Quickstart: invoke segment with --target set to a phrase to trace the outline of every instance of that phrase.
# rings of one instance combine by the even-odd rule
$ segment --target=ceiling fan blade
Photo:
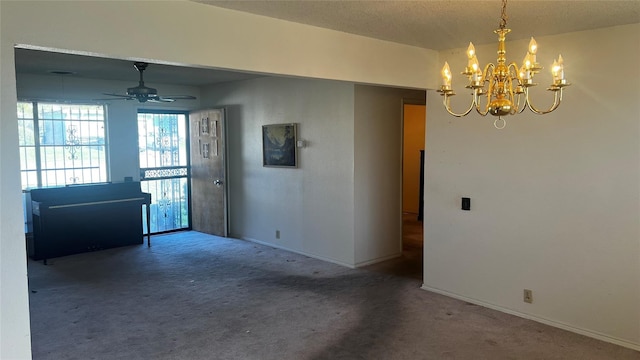
[[[165,99],[182,100],[193,100],[197,99],[196,97],[188,95],[168,95],[164,96],[160,96]]]
[[[111,96],[116,97],[127,100],[131,100],[135,99],[133,96],[121,94],[107,93],[103,93],[103,95]],[[113,99],[105,99],[108,100],[115,100]],[[96,100],[98,100],[97,98]]]
[[[162,103],[168,103],[173,102],[176,100],[172,98],[170,98],[158,97],[148,98],[147,102]]]

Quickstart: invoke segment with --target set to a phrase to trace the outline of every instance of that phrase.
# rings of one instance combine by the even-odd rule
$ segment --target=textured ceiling
[[[499,25],[502,1],[455,1],[451,0],[395,1],[277,1],[273,0],[249,1],[227,1],[193,0],[200,3],[296,22],[384,40],[437,50],[464,47],[471,41],[478,44],[495,42],[497,38],[493,31]],[[507,5],[508,26],[512,31],[507,38],[511,40],[599,28],[640,22],[640,0],[619,1],[599,0],[560,0],[552,1],[510,0]]]
[[[309,1],[305,0],[273,1],[221,1],[197,0],[196,2],[340,31],[390,41],[438,50],[465,47],[469,41],[479,44],[496,42],[496,36],[492,31],[499,26],[501,1],[445,1],[437,0],[415,1]],[[510,40],[640,22],[640,0],[622,1],[597,0],[587,1],[576,0],[538,1],[512,0],[507,5],[508,26],[513,31],[508,35]],[[131,61],[108,59],[21,49],[16,49],[16,72],[22,73],[46,74],[52,70],[74,72],[70,76],[131,81],[134,86],[139,79]],[[145,82],[197,86],[260,76],[254,74],[153,64],[145,72]]]
[[[55,72],[71,72],[67,76],[86,78],[130,81],[132,86],[137,85],[139,77],[137,70],[133,66],[133,61],[103,58],[26,49],[16,49],[15,53],[16,71],[19,74],[51,75]],[[160,83],[193,86],[199,86],[223,82],[254,78],[262,75],[230,71],[172,66],[160,64],[151,64],[144,72],[144,79],[147,84]]]

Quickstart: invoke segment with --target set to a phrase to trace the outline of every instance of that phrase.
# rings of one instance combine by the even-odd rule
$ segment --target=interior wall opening
[[[423,252],[423,197],[425,142],[426,116],[426,106],[421,104],[404,103],[403,108],[403,116],[402,197],[402,250],[403,256],[422,272]]]

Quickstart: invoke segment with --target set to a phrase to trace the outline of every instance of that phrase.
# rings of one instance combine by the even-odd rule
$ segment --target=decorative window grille
[[[59,186],[74,184],[100,183],[108,181],[105,109],[103,105],[67,104],[30,102],[19,102],[17,108],[19,132],[19,143],[22,183],[22,189],[38,187]]]
[[[151,224],[150,233],[156,233],[184,229],[189,227],[189,181],[187,139],[187,125],[188,113],[180,112],[156,111],[139,111],[138,116],[138,129],[140,160],[140,172],[141,186],[144,192],[152,193],[151,216]]]

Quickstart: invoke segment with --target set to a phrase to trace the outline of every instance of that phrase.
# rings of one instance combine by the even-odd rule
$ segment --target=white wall
[[[203,90],[203,103],[205,107],[228,107],[227,117],[229,166],[230,232],[232,236],[261,242],[349,266],[354,266],[353,229],[353,136],[353,84],[333,81],[266,77],[257,79],[210,86]],[[307,141],[307,147],[298,150],[299,168],[271,168],[262,166],[262,126],[277,123],[298,123],[298,137]],[[275,238],[275,230],[280,230],[280,239]]]
[[[31,357],[26,259],[23,219],[21,191],[19,168],[18,135],[17,128],[15,70],[13,63],[13,50],[10,43],[5,42],[3,37],[0,42],[0,229],[0,359],[23,359]],[[5,12],[0,5],[0,18],[4,23]],[[0,36],[5,34],[3,29]]]
[[[396,89],[392,88],[356,85],[355,90],[355,111],[354,115],[355,131],[355,158],[354,162],[355,204],[355,257],[356,265],[360,266],[401,255],[402,247],[401,231],[402,215],[402,127],[403,98],[418,103],[425,100],[425,91]]]
[[[548,69],[553,58],[560,52],[565,60],[566,76],[574,85],[566,89],[565,102],[552,114],[538,116],[528,112],[509,119],[505,130],[495,130],[492,117],[483,118],[476,114],[461,119],[446,115],[437,92],[428,92],[428,107],[425,211],[424,266],[424,287],[429,289],[542,321],[634,348],[640,349],[640,86],[640,40],[640,24],[538,38],[540,62]],[[441,52],[441,61],[448,60],[455,75],[465,64],[464,48]],[[507,59],[520,62],[526,50],[526,41],[507,43]],[[495,45],[475,47],[481,64],[495,60]],[[549,92],[533,98],[539,108],[551,102]],[[460,211],[461,196],[471,196],[471,211]],[[523,303],[523,288],[533,289],[534,304]],[[550,81],[550,75],[544,71],[537,80],[544,88]],[[459,95],[454,99],[459,109],[465,106],[461,101],[467,96]],[[463,86],[463,76],[456,76],[453,85]]]
[[[437,65],[437,52],[431,50],[363,37],[331,30],[210,6],[189,1],[156,1],[151,9],[147,1],[91,1],[87,2],[37,1],[3,1],[2,29],[9,32],[5,37],[9,43],[68,50],[80,53],[100,54],[115,58],[148,60],[158,62],[242,70],[246,71],[404,86],[418,88],[424,87],[425,82],[435,86],[439,76],[428,69]]]

